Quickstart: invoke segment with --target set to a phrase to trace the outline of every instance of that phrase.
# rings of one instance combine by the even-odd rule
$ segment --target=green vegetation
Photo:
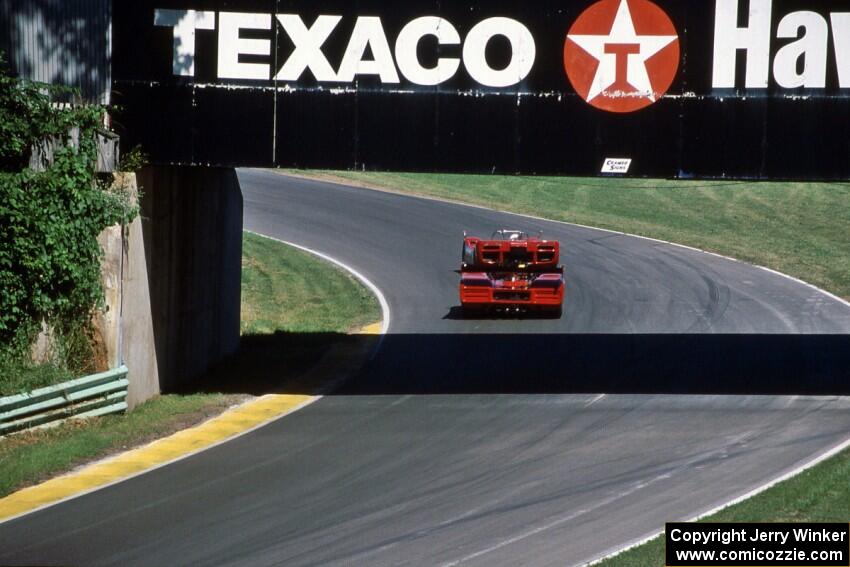
[[[726,509],[701,521],[710,522],[847,522],[850,509],[850,493],[847,489],[850,484],[850,450],[844,452],[804,472],[769,489],[761,494]],[[601,567],[657,567],[664,564],[664,543],[662,535],[649,542],[601,563]]]
[[[357,351],[369,345],[370,338],[347,334],[381,319],[380,309],[375,297],[349,274],[307,253],[253,233],[243,233],[242,289],[242,340],[239,352],[214,370],[206,381],[206,386],[219,391],[260,393],[285,391],[311,394],[323,386],[320,376],[315,382],[308,374],[333,349]]]
[[[0,439],[0,498],[26,485],[34,484],[114,451],[145,443],[192,425],[217,414],[237,402],[237,397],[218,394],[183,396],[161,396],[141,405],[125,416],[106,416],[83,421],[71,421],[57,427],[26,432]]]
[[[850,298],[850,196],[850,184],[660,180],[428,174],[295,171],[293,173],[335,179],[340,181],[482,205],[492,208],[631,233],[672,241],[723,254],[788,273],[846,298]]]
[[[120,450],[139,445],[192,425],[218,413],[245,398],[245,394],[286,388],[317,363],[333,344],[350,339],[343,333],[380,319],[380,311],[374,297],[348,274],[313,256],[272,240],[245,233],[243,249],[242,302],[244,335],[241,351],[200,382],[208,393],[189,392],[185,395],[166,395],[147,402],[126,415],[71,422],[53,429],[37,430],[0,438],[0,496]],[[41,372],[52,371],[46,366],[39,368]]]
[[[850,188],[849,184],[611,179],[424,174],[298,171],[292,173],[370,187],[428,196],[663,239],[717,252],[788,273],[850,299]],[[758,495],[704,520],[708,522],[847,522],[850,505],[850,450]],[[662,536],[602,563],[603,567],[656,567],[665,563]]]
[[[281,331],[292,333],[345,333],[380,319],[380,312],[375,297],[349,274],[337,269],[307,253],[255,234],[245,233],[243,244],[242,283],[242,331],[244,335],[269,334]]]
[[[8,360],[4,362],[0,361],[0,397],[18,394],[34,390],[39,388],[56,384],[79,377],[66,368],[52,363],[40,364],[36,365],[16,360]]]
[[[96,105],[53,105],[57,97],[73,96],[75,91],[8,77],[0,59],[0,391],[7,391],[15,384],[31,384],[61,373],[31,368],[29,347],[45,322],[54,332],[54,365],[78,374],[93,370],[94,350],[90,327],[92,313],[103,301],[100,273],[101,250],[96,238],[105,227],[130,221],[137,212],[119,188],[113,188],[111,177],[102,177],[96,173],[98,133],[102,130],[104,108]],[[30,169],[30,158],[33,153],[39,156],[45,171]]]

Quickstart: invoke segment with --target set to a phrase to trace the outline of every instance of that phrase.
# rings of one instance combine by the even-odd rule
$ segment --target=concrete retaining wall
[[[129,369],[128,404],[130,408],[162,392],[191,388],[212,366],[237,349],[239,344],[241,287],[242,199],[235,170],[185,167],[150,167],[137,174],[116,174],[116,181],[139,199],[141,215],[127,227],[111,227],[101,234],[99,240],[104,252],[102,273],[107,309],[95,317],[96,327],[105,351],[105,363],[110,369],[125,364]]]
[[[98,239],[103,251],[101,269],[106,309],[97,313],[94,319],[99,345],[104,351],[103,368],[112,369],[124,364],[130,369],[128,375],[129,384],[127,402],[131,408],[160,393],[160,381],[154,344],[154,335],[147,266],[145,257],[142,219],[138,217],[126,227],[117,226],[109,227],[101,233]],[[116,174],[114,182],[121,185],[132,195],[134,200],[139,198],[135,174]]]
[[[131,409],[140,403],[160,393],[160,379],[155,349],[154,330],[151,301],[143,232],[143,221],[140,214],[125,230],[122,249],[123,259],[123,286],[120,316],[121,320],[120,349],[124,363],[129,369],[128,405]],[[126,174],[126,180],[129,190],[139,196],[136,175]]]
[[[141,193],[141,222],[159,386],[163,392],[190,386],[213,365],[238,349],[240,328],[242,221],[242,197],[235,170],[226,168],[186,167],[147,167],[137,177]],[[133,340],[125,334],[125,349],[134,349]],[[133,363],[128,357],[127,364],[133,373]],[[125,300],[125,309],[132,302]],[[125,320],[131,317],[125,310]]]

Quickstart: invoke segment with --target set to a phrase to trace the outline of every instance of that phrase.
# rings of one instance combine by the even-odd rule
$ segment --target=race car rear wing
[[[564,274],[564,266],[549,267],[529,266],[518,268],[506,268],[494,267],[491,265],[470,265],[462,264],[459,273],[478,273],[485,272],[496,275],[515,273],[521,273],[544,274],[549,273],[560,274]]]
[[[475,237],[465,237],[463,246],[461,268],[461,272],[522,272],[545,273],[563,273],[563,267],[558,265],[560,249],[559,243],[555,241],[529,238],[525,240],[485,240]]]

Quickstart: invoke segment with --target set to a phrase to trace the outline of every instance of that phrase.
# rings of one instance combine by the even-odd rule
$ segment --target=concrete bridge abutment
[[[107,330],[109,348],[110,366],[122,362],[129,368],[129,403],[132,407],[160,393],[178,390],[191,390],[211,367],[235,351],[239,345],[240,330],[242,215],[242,196],[235,170],[230,168],[155,166],[146,168],[135,174],[121,174],[117,180],[138,194],[140,214],[128,227],[107,230],[101,237],[104,250],[104,278],[108,309],[100,326]]]

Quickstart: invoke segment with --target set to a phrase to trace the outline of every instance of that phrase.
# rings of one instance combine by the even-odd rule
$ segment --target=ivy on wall
[[[69,90],[10,77],[4,69],[0,68],[0,356],[22,356],[45,321],[61,335],[88,326],[93,312],[103,301],[100,273],[101,250],[96,238],[107,226],[129,222],[137,213],[124,194],[111,188],[113,179],[97,175],[97,134],[102,129],[104,108],[96,105],[52,105],[57,96],[68,96]],[[53,154],[44,171],[36,171],[28,167],[34,148]]]

